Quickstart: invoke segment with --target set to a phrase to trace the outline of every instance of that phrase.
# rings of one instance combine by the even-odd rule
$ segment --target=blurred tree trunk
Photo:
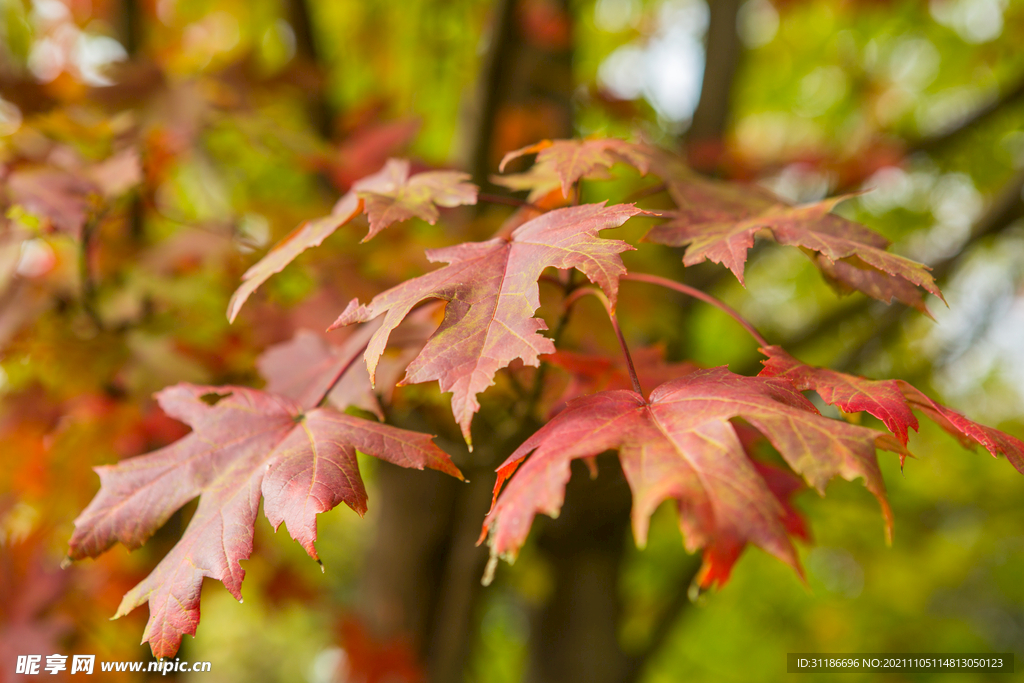
[[[461,682],[479,621],[480,582],[487,559],[487,549],[475,546],[482,520],[489,507],[495,467],[538,425],[528,418],[512,437],[490,440],[478,432],[475,453],[457,459],[471,483],[460,484],[441,477],[426,479],[384,464],[379,468],[380,513],[361,588],[363,610],[369,623],[381,634],[407,634],[425,664],[432,683]],[[484,186],[504,151],[540,139],[572,136],[572,43],[557,40],[538,43],[530,26],[529,8],[538,4],[499,0],[493,7],[488,51],[484,58],[476,90],[465,108],[454,162],[472,172],[475,180]],[[580,596],[585,603],[614,593],[616,564],[594,571],[593,599]],[[548,18],[565,23],[560,34],[571,35],[567,0],[553,0]],[[550,615],[550,630],[572,625],[563,608],[555,606]],[[608,624],[603,639],[615,638],[615,606],[600,623]],[[570,571],[578,559],[566,556],[553,563]]]
[[[630,668],[630,661],[619,645],[618,636],[621,609],[619,580],[629,528],[630,492],[615,455],[607,454],[598,459],[599,476],[591,481],[583,462],[574,462],[572,479],[567,487],[563,511],[557,520],[550,520],[538,530],[538,549],[553,571],[553,588],[549,601],[534,615],[531,637],[531,658],[527,682],[532,683],[618,683],[624,680]]]
[[[473,455],[458,459],[471,483],[462,485],[439,477],[428,480],[385,464],[379,468],[380,515],[362,586],[363,607],[369,622],[382,634],[406,633],[427,666],[431,683],[461,683],[479,618],[480,582],[487,552],[474,544],[489,503],[494,469],[538,424],[524,424],[514,437],[490,442],[481,438]],[[636,678],[644,665],[622,652],[618,640],[620,614],[619,579],[629,536],[630,492],[615,457],[600,458],[601,475],[592,482],[581,466],[575,466],[561,517],[541,524],[534,532],[541,561],[551,569],[553,585],[550,599],[531,616],[529,683],[615,683]],[[465,108],[453,163],[471,171],[475,181],[486,187],[503,152],[545,138],[572,137],[572,43],[558,41],[558,35],[571,36],[568,0],[549,0],[548,16],[564,22],[563,33],[548,31],[543,41],[531,27],[538,3],[498,0],[493,7],[488,53],[484,56],[476,90]],[[705,89],[695,119],[695,139],[721,139],[725,127],[739,46],[735,24],[739,0],[713,2]],[[684,607],[669,609],[664,621],[670,626]],[[429,426],[405,425],[430,432]]]
[[[704,73],[700,98],[687,134],[687,146],[691,163],[700,170],[710,171],[716,168],[724,148],[724,137],[731,110],[733,84],[742,49],[737,29],[737,18],[741,0],[709,0],[710,12]]]

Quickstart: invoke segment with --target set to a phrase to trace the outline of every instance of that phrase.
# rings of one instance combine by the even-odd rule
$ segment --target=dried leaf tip
[[[492,584],[494,578],[499,559],[497,554],[492,549],[481,580],[481,585],[486,587]]]

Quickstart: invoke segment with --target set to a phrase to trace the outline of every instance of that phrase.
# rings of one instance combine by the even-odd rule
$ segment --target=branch
[[[679,581],[680,588],[669,603],[664,608],[656,624],[646,645],[640,653],[630,657],[629,670],[623,679],[623,683],[637,683],[641,678],[650,659],[657,654],[667,641],[680,617],[691,603],[689,596],[689,589],[697,575],[702,563],[698,561],[693,563]]]
[[[978,125],[983,124],[1007,107],[1019,100],[1024,98],[1024,78],[1021,78],[1016,84],[989,103],[980,107],[965,117],[931,136],[908,141],[907,153],[919,151],[933,153],[945,146],[965,131]]]
[[[730,316],[744,328],[763,348],[771,345],[757,330],[754,326],[733,308],[716,298],[698,289],[658,276],[640,273],[624,274],[620,279],[649,283],[669,288],[698,299],[718,308]]]
[[[143,29],[143,19],[140,15],[139,0],[123,0],[120,13],[121,21],[120,31],[123,45],[129,58],[136,59],[142,51],[144,34]]]
[[[286,0],[285,7],[286,17],[294,33],[296,57],[310,65],[318,75],[322,72],[322,57],[317,45],[314,26],[310,11],[310,0]],[[333,115],[329,104],[323,93],[323,88],[320,84],[314,92],[308,93],[308,104],[309,114],[314,126],[324,139],[330,140],[333,133]]]
[[[994,198],[985,213],[975,224],[968,239],[960,251],[934,264],[932,270],[937,283],[945,281],[972,245],[984,238],[1002,232],[1024,215],[1024,168],[1008,181]],[[795,349],[813,342],[845,321],[854,318],[867,311],[874,302],[866,297],[860,301],[834,312],[784,342],[782,346],[788,350]],[[869,334],[872,339],[883,344],[889,340],[909,306],[894,302],[884,314],[877,318]],[[855,353],[839,360],[833,369],[849,370],[860,366],[877,348],[878,344],[868,344]]]
[[[96,284],[93,276],[91,256],[92,239],[105,214],[105,210],[96,212],[87,220],[82,229],[79,252],[79,274],[81,282],[81,305],[83,310],[101,333],[105,329],[105,325],[95,306],[96,292]]]
[[[528,208],[539,213],[545,213],[544,209],[534,203],[517,198],[488,193],[481,192],[477,194],[477,200],[491,203],[502,204],[519,208]]]
[[[607,313],[625,359],[634,391],[639,395],[644,396],[632,358],[610,301],[602,290],[588,286],[579,289],[569,300],[575,302],[581,295],[592,295],[601,301]]]

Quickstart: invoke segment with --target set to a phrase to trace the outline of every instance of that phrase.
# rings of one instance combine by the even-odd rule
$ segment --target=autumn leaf
[[[340,198],[328,216],[306,221],[271,249],[266,255],[243,274],[242,283],[233,294],[229,302],[228,319],[233,322],[242,306],[252,293],[274,274],[279,272],[305,250],[319,245],[340,227],[365,210],[370,220],[370,229],[363,241],[369,240],[390,224],[416,216],[433,224],[438,218],[437,206],[449,207],[476,203],[477,187],[464,181],[470,176],[462,173],[447,171],[430,171],[410,176],[408,160],[389,159],[381,170],[354,183],[350,191]]]
[[[67,154],[66,168],[48,164],[27,164],[17,167],[5,179],[7,203],[21,207],[28,212],[45,220],[52,229],[79,238],[87,220],[101,208],[103,199],[114,199],[136,186],[141,180],[141,165],[135,148],[126,148],[97,163],[87,164],[72,153]]]
[[[100,189],[96,184],[79,174],[48,166],[18,168],[6,178],[6,187],[9,203],[23,207],[26,211],[46,220],[53,229],[77,238],[81,235],[83,227],[90,214],[96,207]]]
[[[860,476],[881,505],[889,536],[892,518],[875,454],[876,447],[906,455],[906,449],[888,434],[822,417],[809,401],[785,380],[734,375],[724,368],[700,370],[657,387],[647,400],[633,391],[608,391],[578,399],[521,445],[498,470],[494,504],[484,523],[493,556],[513,559],[526,538],[536,512],[556,516],[561,508],[573,458],[591,458],[606,450],[618,450],[622,468],[633,493],[632,527],[639,546],[646,542],[649,517],[664,500],[676,499],[680,525],[688,551],[704,548],[703,587],[724,582],[740,547],[751,542],[801,571],[787,528],[787,510],[745,451],[730,420],[741,417],[763,434],[795,471],[820,493],[835,475],[851,481]],[[532,451],[533,455],[516,471],[520,464]],[[510,483],[498,494],[505,480]]]
[[[671,246],[687,246],[683,261],[688,267],[707,260],[722,264],[731,270],[742,284],[747,254],[758,234],[769,236],[780,244],[799,247],[813,254],[812,258],[830,280],[843,291],[857,290],[887,303],[894,299],[927,312],[919,288],[941,298],[941,294],[926,266],[886,251],[888,240],[862,226],[832,214],[832,208],[850,196],[836,197],[805,205],[789,206],[764,189],[703,178],[663,153],[656,153],[651,164],[652,170],[666,180],[667,190],[679,209],[666,214],[672,219],[652,229],[644,240]]]
[[[957,438],[967,447],[972,448],[977,445],[981,445],[995,457],[1002,455],[1020,472],[1024,475],[1024,442],[999,430],[972,421],[960,414],[934,401],[904,380],[896,380],[909,405],[935,422],[946,431]]]
[[[339,410],[352,406],[368,411],[383,419],[379,402],[373,391],[365,365],[353,360],[363,353],[370,337],[379,325],[369,323],[358,328],[339,345],[330,344],[318,333],[308,330],[299,330],[291,340],[270,347],[256,360],[259,371],[267,383],[265,389],[269,393],[290,398],[305,409],[314,408],[328,391],[328,401]]]
[[[503,171],[509,162],[524,155],[537,154],[533,174],[520,176],[518,186],[512,189],[528,189],[521,181],[526,180],[537,182],[535,192],[548,187],[552,178],[558,179],[564,197],[568,197],[571,187],[580,179],[605,172],[615,164],[621,162],[633,165],[645,175],[649,170],[649,155],[639,146],[614,138],[596,138],[585,140],[547,140],[509,152],[503,157],[498,170]]]
[[[4,549],[0,556],[0,659],[5,666],[12,665],[20,654],[58,651],[75,624],[57,608],[68,592],[72,578],[67,572],[60,572],[45,551],[49,539],[37,528],[22,539],[5,534],[0,538]],[[0,499],[0,519],[3,519],[5,503],[9,501]]]
[[[362,211],[362,202],[353,192],[349,192],[337,202],[328,216],[306,221],[273,247],[262,259],[248,269],[242,276],[242,283],[230,297],[227,315],[229,321],[233,322],[241,308],[252,293],[274,274],[279,272],[305,250],[319,245],[339,228],[357,215]]]
[[[867,412],[882,421],[890,431],[906,446],[908,439],[908,429],[918,430],[918,422],[907,403],[899,386],[895,380],[872,380],[827,369],[808,366],[795,359],[778,346],[772,346],[759,350],[768,357],[759,376],[784,378],[800,390],[815,390],[826,403],[837,406],[846,413]]]
[[[362,241],[366,242],[392,223],[418,217],[432,225],[439,217],[437,206],[450,207],[476,204],[478,189],[476,185],[468,182],[469,174],[451,171],[429,171],[410,176],[410,165],[407,160],[389,159],[373,184],[356,183],[353,188],[364,202],[370,224],[369,231]]]
[[[781,348],[772,346],[760,350],[768,357],[760,376],[787,378],[798,390],[815,390],[825,402],[850,413],[864,411],[880,419],[903,444],[907,443],[909,429],[918,430],[919,424],[912,411],[915,410],[934,421],[968,447],[982,446],[995,457],[1002,455],[1020,472],[1024,474],[1024,442],[999,430],[981,425],[934,401],[904,380],[874,380],[804,364],[788,355]]]
[[[354,298],[330,329],[386,315],[380,329],[372,336],[364,356],[372,379],[390,333],[420,301],[437,298],[448,301],[443,322],[409,366],[402,385],[439,380],[442,392],[452,392],[452,409],[467,443],[471,444],[470,423],[479,406],[475,396],[493,384],[495,373],[518,357],[527,365],[539,366],[538,356],[555,351],[552,340],[538,333],[547,328],[543,320],[532,317],[540,305],[537,280],[545,268],[578,268],[615,303],[619,277],[626,271],[618,254],[633,248],[625,242],[598,238],[598,231],[617,227],[642,211],[631,205],[590,204],[551,211],[518,226],[509,238],[499,237],[486,241],[427,251],[428,260],[450,264],[383,292],[364,305]]]
[[[535,203],[557,192],[556,197],[564,203],[566,196],[561,193],[561,178],[556,169],[549,163],[536,163],[526,171],[521,173],[502,175],[493,175],[489,178],[491,182],[514,192],[528,191],[527,202]]]
[[[142,642],[150,642],[155,657],[171,656],[177,651],[183,634],[194,634],[199,620],[199,596],[204,576],[217,579],[239,600],[244,571],[238,562],[250,557],[256,516],[262,496],[266,516],[276,530],[283,522],[291,535],[316,560],[316,515],[343,502],[362,515],[366,509],[366,494],[356,462],[356,449],[404,467],[434,469],[462,478],[448,456],[431,442],[431,437],[320,408],[304,412],[300,405],[286,398],[243,387],[215,387],[178,384],[156,394],[161,408],[169,415],[190,425],[194,430],[176,443],[148,454],[96,469],[101,481],[101,490],[76,520],[68,556],[71,561],[100,554],[119,541],[130,549],[140,547],[177,509],[198,496],[200,503],[181,539],[148,576],[124,596],[115,618],[148,601],[151,613]]]

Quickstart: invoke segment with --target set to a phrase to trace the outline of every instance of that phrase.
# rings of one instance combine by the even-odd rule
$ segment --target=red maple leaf
[[[427,171],[410,176],[410,165],[407,160],[389,159],[373,184],[356,183],[353,187],[364,201],[370,224],[369,232],[362,241],[368,240],[393,223],[418,217],[432,225],[439,217],[437,206],[450,207],[476,204],[478,190],[477,186],[469,182],[470,174],[453,171]]]
[[[436,206],[449,207],[476,203],[477,187],[465,181],[470,177],[466,174],[450,171],[430,171],[410,176],[410,163],[402,159],[389,159],[381,170],[354,183],[350,191],[340,198],[328,216],[306,221],[272,248],[266,255],[243,274],[242,283],[230,298],[227,316],[232,322],[249,296],[272,275],[279,272],[305,250],[319,245],[340,227],[365,210],[370,220],[370,229],[363,241],[369,240],[390,224],[416,216],[432,224],[439,218]]]
[[[645,175],[649,167],[649,155],[645,148],[615,138],[598,138],[585,140],[546,140],[506,153],[498,167],[501,172],[509,162],[524,155],[537,154],[534,167],[530,173],[518,176],[519,186],[513,189],[528,189],[521,181],[528,180],[538,184],[530,189],[539,191],[542,185],[546,190],[554,189],[550,185],[550,178],[558,178],[563,196],[568,197],[570,188],[581,178],[597,175],[601,178],[615,164],[621,162],[632,164]]]
[[[0,661],[12,671],[18,655],[47,653],[60,651],[62,639],[74,628],[73,620],[53,609],[65,598],[69,588],[71,576],[65,572],[60,572],[44,550],[47,537],[38,528],[25,538],[3,538],[3,551],[0,555]],[[0,512],[7,512],[2,509],[7,501],[0,500]]]
[[[299,330],[291,340],[269,347],[257,360],[257,367],[267,383],[265,389],[269,393],[290,398],[306,409],[315,407],[329,389],[328,401],[339,410],[354,406],[372,413],[383,419],[379,402],[373,391],[365,365],[352,361],[364,351],[366,344],[378,325],[368,324],[357,329],[340,345],[331,345],[320,334],[309,330]]]
[[[182,538],[147,577],[124,596],[115,618],[148,601],[151,613],[142,642],[149,641],[155,657],[171,656],[177,651],[183,634],[194,634],[199,620],[199,597],[204,576],[217,579],[239,600],[244,571],[239,563],[251,555],[255,520],[262,496],[267,518],[276,529],[284,522],[291,536],[316,560],[316,515],[343,502],[360,514],[366,511],[366,495],[356,461],[356,449],[404,467],[434,469],[462,478],[448,456],[431,442],[431,437],[320,408],[304,412],[299,404],[285,398],[242,387],[213,387],[178,384],[156,394],[161,408],[169,415],[189,424],[194,430],[174,444],[148,454],[96,469],[101,481],[101,490],[75,521],[75,531],[69,543],[69,560],[98,555],[119,541],[132,550],[140,546],[184,504],[199,496],[199,505]],[[211,406],[204,398],[220,398]]]
[[[402,385],[438,380],[442,391],[452,393],[452,409],[467,442],[471,444],[470,423],[479,406],[475,396],[494,383],[494,374],[519,357],[527,365],[539,366],[538,356],[555,352],[554,342],[538,333],[546,328],[544,321],[533,317],[540,304],[537,281],[545,267],[578,268],[604,291],[613,304],[617,295],[618,279],[626,271],[618,254],[634,248],[622,241],[598,238],[598,231],[617,227],[642,211],[631,205],[590,204],[551,211],[517,227],[509,238],[499,237],[484,242],[463,244],[427,252],[428,260],[450,264],[382,292],[364,306],[354,298],[331,328],[368,321],[387,313],[381,326],[370,341],[364,356],[372,379],[391,331],[425,298],[447,300],[444,321],[409,366]]]
[[[770,237],[781,244],[799,247],[814,254],[812,258],[829,280],[845,292],[856,290],[886,302],[897,300],[927,312],[919,288],[941,298],[941,294],[926,266],[887,251],[888,240],[863,226],[830,213],[835,206],[849,196],[837,197],[806,205],[790,206],[763,189],[704,178],[689,170],[682,162],[657,152],[652,162],[652,169],[666,180],[667,190],[679,209],[665,214],[672,220],[654,228],[645,236],[644,240],[672,246],[687,246],[683,261],[687,267],[708,260],[726,265],[742,283],[747,254],[758,234]]]
[[[677,500],[680,524],[688,551],[704,548],[703,587],[724,582],[741,548],[751,542],[801,571],[788,533],[794,528],[784,502],[790,493],[772,488],[744,450],[731,419],[742,418],[763,434],[794,470],[819,492],[836,475],[848,480],[863,476],[866,486],[879,500],[890,536],[892,520],[875,454],[876,447],[906,455],[905,447],[889,435],[822,417],[809,401],[785,380],[734,375],[724,368],[700,370],[656,388],[647,400],[634,391],[608,391],[578,399],[521,445],[498,470],[494,504],[485,521],[493,556],[513,559],[524,541],[537,511],[556,516],[562,504],[572,458],[591,458],[606,450],[618,450],[622,468],[633,493],[633,531],[639,545],[645,544],[650,514],[666,499]],[[503,483],[511,477],[507,487],[498,495]],[[520,464],[532,451],[533,455],[516,471]]]
[[[824,401],[847,412],[865,411],[881,420],[886,426],[904,444],[908,443],[908,429],[918,430],[918,421],[911,410],[916,410],[934,421],[968,447],[983,446],[995,457],[1002,455],[1019,471],[1024,473],[1024,442],[999,430],[979,424],[936,402],[904,380],[874,380],[804,364],[790,356],[777,346],[760,349],[768,358],[760,375],[786,378],[799,390],[815,390]]]

